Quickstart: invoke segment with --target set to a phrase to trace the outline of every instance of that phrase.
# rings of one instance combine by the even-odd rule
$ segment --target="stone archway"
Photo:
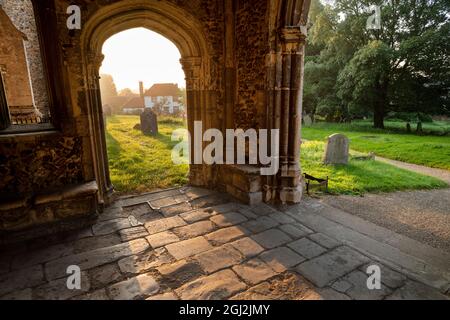
[[[99,77],[99,70],[103,60],[102,47],[105,41],[113,35],[131,28],[143,27],[159,33],[174,43],[180,51],[182,57],[181,61],[186,77],[188,129],[192,137],[194,133],[194,121],[202,121],[204,130],[217,126],[217,120],[209,104],[214,100],[215,90],[211,82],[210,52],[199,22],[188,13],[176,6],[166,2],[147,2],[130,0],[107,6],[97,11],[86,23],[81,38],[83,64],[85,68],[85,79],[87,86],[87,103],[89,107],[89,111],[92,150],[96,176],[101,200],[108,203],[111,197],[113,189],[110,178],[107,156],[105,134],[100,94]],[[197,186],[214,186],[212,168],[202,165],[190,165],[190,171],[189,178],[190,184]],[[191,157],[194,152],[191,148]]]

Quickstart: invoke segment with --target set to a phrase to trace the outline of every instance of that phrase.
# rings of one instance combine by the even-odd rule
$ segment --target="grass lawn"
[[[111,179],[117,191],[123,194],[145,192],[160,188],[179,186],[187,183],[188,165],[173,165],[171,157],[171,150],[177,143],[170,140],[173,130],[185,127],[182,120],[173,118],[159,118],[159,133],[158,137],[144,136],[141,131],[132,129],[139,121],[139,116],[114,116],[107,119],[107,141]],[[359,194],[370,191],[390,191],[406,189],[417,189],[445,187],[446,184],[438,180],[407,171],[382,163],[374,161],[360,161],[352,160],[349,166],[326,166],[321,163],[324,150],[324,142],[310,141],[302,145],[301,163],[303,171],[317,177],[330,177],[330,191],[334,193],[347,194]],[[321,140],[325,133],[319,130],[315,133]]]
[[[161,118],[159,122],[159,135],[155,137],[147,136],[143,135],[141,131],[133,129],[136,124],[140,123],[139,116],[114,116],[107,119],[107,132],[106,136],[108,151],[111,180],[116,190],[121,193],[135,193],[152,191],[157,188],[165,188],[183,185],[187,183],[188,165],[173,165],[171,157],[172,148],[178,143],[171,141],[171,134],[176,129],[186,127],[181,119],[167,118]]]
[[[434,178],[422,175],[395,167],[384,163],[372,160],[358,160],[351,158],[349,165],[325,165],[321,163],[324,153],[325,143],[317,141],[307,141],[302,144],[301,153],[301,161],[302,171],[319,178],[324,178],[329,177],[329,192],[337,194],[362,194],[368,192],[386,192],[411,189],[430,189],[446,187],[446,183]],[[354,152],[350,155],[360,155]]]
[[[408,134],[375,129],[360,123],[352,124],[341,124],[319,123],[311,126],[304,126],[302,130],[303,137],[308,140],[323,141],[330,135],[334,133],[342,133],[349,137],[350,141],[350,148],[354,150],[367,153],[372,152],[379,156],[411,163],[450,170],[450,136],[440,136]]]

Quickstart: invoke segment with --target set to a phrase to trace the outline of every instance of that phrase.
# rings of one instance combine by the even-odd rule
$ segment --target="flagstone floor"
[[[251,207],[236,202],[222,194],[196,188],[186,187],[120,199],[103,213],[96,224],[90,228],[68,235],[41,239],[3,249],[0,254],[0,299],[90,299],[94,300],[127,299],[169,300],[174,299],[412,299],[448,299],[450,277],[449,256],[421,245],[333,208],[313,199],[306,199],[301,205],[277,208],[263,204]],[[366,268],[374,264],[381,268],[381,289],[368,290]],[[71,290],[67,288],[69,266],[78,266],[81,271],[81,290]]]

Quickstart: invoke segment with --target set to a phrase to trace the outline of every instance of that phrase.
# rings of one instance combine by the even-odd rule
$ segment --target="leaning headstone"
[[[141,130],[144,135],[153,135],[153,136],[158,134],[158,129],[157,116],[151,109],[147,108],[146,108],[144,112],[140,115],[141,125]]]
[[[313,123],[311,116],[307,114],[303,117],[304,124],[305,126],[309,126],[312,125],[312,121]]]
[[[325,152],[324,161],[325,164],[348,164],[349,156],[349,139],[345,135],[339,134],[334,134],[330,136],[329,135],[328,139]]]

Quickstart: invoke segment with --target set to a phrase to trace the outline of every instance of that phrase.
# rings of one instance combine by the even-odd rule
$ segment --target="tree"
[[[358,50],[350,61],[339,74],[337,81],[337,95],[348,107],[349,113],[355,113],[356,110],[373,111],[374,117],[374,126],[377,128],[384,128],[384,120],[386,109],[388,103],[388,90],[391,78],[390,71],[390,61],[392,60],[393,52],[386,44],[379,40],[375,40],[370,42],[365,46]]]
[[[448,110],[449,66],[449,2],[445,0],[401,0],[379,1],[357,0],[336,0],[330,5],[319,5],[313,1],[313,7],[316,11],[313,16],[309,42],[313,47],[311,51],[307,51],[305,70],[305,104],[308,108],[322,112],[354,116],[364,113],[374,113],[374,127],[382,128],[385,114],[391,110],[406,110],[433,112],[441,112]],[[372,5],[381,5],[381,28],[377,30],[367,30],[366,22],[370,14],[367,9]],[[316,49],[320,50],[319,56]]]
[[[121,90],[120,90],[118,95],[124,97],[133,97],[138,95],[136,94],[129,88],[125,88]]]
[[[114,80],[112,76],[108,74],[102,74],[100,77],[100,91],[102,95],[102,99],[106,102],[105,98],[109,97],[113,97],[117,96],[117,91],[115,83],[114,85]]]

